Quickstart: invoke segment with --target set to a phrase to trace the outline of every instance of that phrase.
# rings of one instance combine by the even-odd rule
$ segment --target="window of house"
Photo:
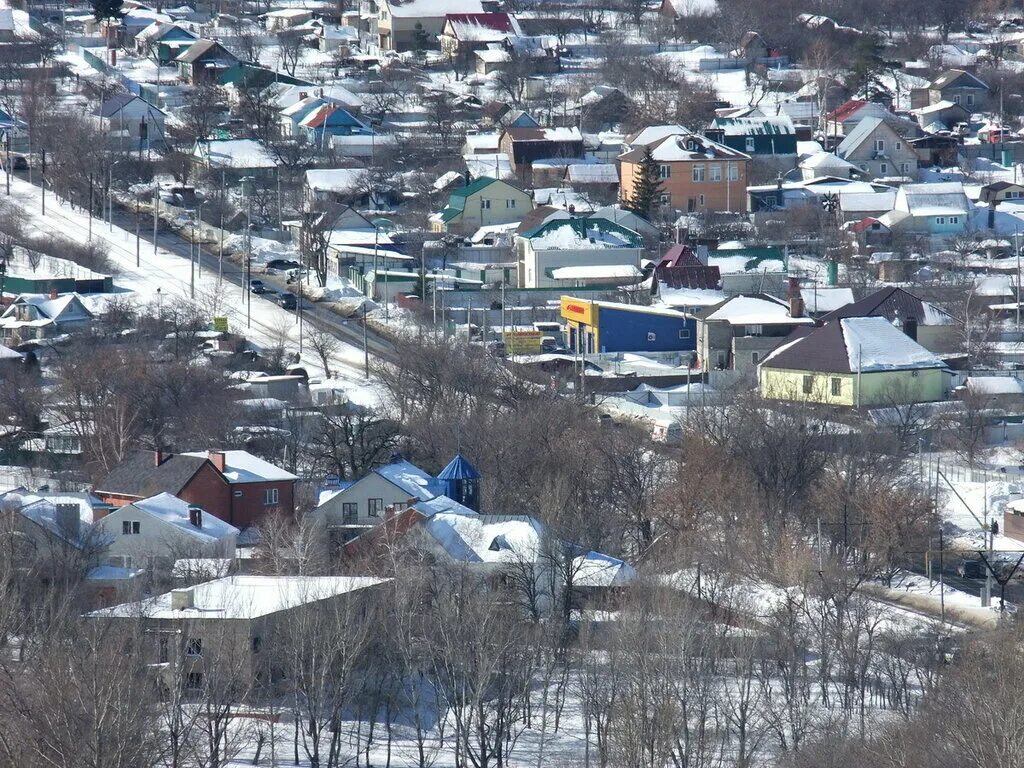
[[[748,152],[753,152],[755,149],[755,139],[751,137],[747,137],[745,140],[745,150]]]
[[[880,163],[880,173],[883,175],[887,173],[888,172],[888,168],[886,163]]]
[[[269,488],[264,490],[264,502],[265,506],[277,505],[279,502],[279,489],[275,488]]]
[[[831,388],[831,394],[833,397],[837,397],[841,395],[842,387],[842,382],[841,378],[833,377],[830,384]]]
[[[342,504],[342,512],[344,520],[353,520],[357,518],[358,514],[358,504],[353,502],[347,502]]]
[[[946,221],[945,217],[936,217],[936,224],[939,225],[943,225],[947,222]]]
[[[262,644],[261,636],[252,636],[252,652],[256,653],[260,652]]]
[[[663,164],[659,166],[658,177],[660,179],[667,179],[671,177],[671,166]]]
[[[679,329],[679,339],[690,339],[690,330],[686,328]]]
[[[874,139],[874,150],[877,152],[881,152],[885,151],[885,139]]]
[[[755,351],[751,353],[751,364],[756,366],[759,362],[759,353]]]
[[[951,217],[949,217],[949,223],[955,225],[959,223],[959,217],[955,216]]]
[[[692,168],[692,181],[696,183],[703,182],[705,179],[705,166],[702,164],[695,164]]]
[[[665,205],[671,205],[671,194],[665,193],[659,194],[659,200],[660,204]]]
[[[974,105],[974,95],[969,93],[966,97],[966,103],[969,107]]]
[[[803,394],[808,395],[812,393],[813,389],[813,381],[814,377],[811,375],[804,375],[802,378],[802,388]]]
[[[722,172],[721,165],[715,164],[710,166],[710,180],[713,182],[720,182],[722,179]]]
[[[377,517],[384,508],[384,503],[382,498],[370,498],[368,501],[368,515],[372,517]]]
[[[960,105],[959,104],[961,103],[961,99],[960,95],[954,95],[952,99],[954,104]]]
[[[141,525],[139,521],[122,521],[122,535],[136,535],[140,534]]]
[[[202,673],[195,672],[191,672],[186,675],[185,684],[186,689],[194,691],[202,688],[203,684],[203,677]]]
[[[699,205],[702,207],[705,206],[705,196],[702,194],[698,196]]]
[[[902,149],[902,143],[901,141],[898,141],[894,142],[894,147],[897,151]]]
[[[506,202],[506,208],[509,209],[515,209],[516,207],[516,200],[514,199],[507,199]]]
[[[728,163],[728,169],[727,167],[728,177],[728,181],[737,181],[739,178],[739,167],[738,163]]]
[[[169,662],[169,642],[167,637],[160,637],[158,644],[158,663],[165,663]]]
[[[480,206],[481,210],[489,210],[491,207],[491,200],[487,199],[481,199]]]
[[[902,163],[901,166],[901,174],[906,175],[910,173],[910,167],[909,163]]]
[[[188,656],[202,656],[202,638],[189,638],[186,643],[185,650],[185,654]]]

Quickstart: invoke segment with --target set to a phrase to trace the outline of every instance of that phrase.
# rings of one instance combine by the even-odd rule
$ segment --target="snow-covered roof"
[[[896,199],[896,190],[886,190],[881,192],[863,193],[859,192],[847,193],[840,193],[840,206],[845,213],[865,213],[877,211],[884,212],[892,209]]]
[[[847,318],[840,320],[847,351],[851,372],[865,372],[933,367],[945,367],[944,362],[908,336],[882,316],[861,318]]]
[[[127,603],[93,612],[90,617],[143,617],[155,619],[247,620],[262,617],[385,583],[389,579],[370,577],[236,575],[189,587],[193,608],[172,609],[172,591],[136,603]]]
[[[239,532],[237,528],[204,510],[202,516],[202,527],[192,526],[189,509],[192,505],[168,493],[164,492],[148,498],[137,500],[128,506],[175,527],[179,531],[184,532],[195,538],[207,541],[219,541],[230,536],[237,536]]]
[[[556,280],[580,280],[603,279],[635,279],[641,276],[640,270],[634,265],[577,265],[568,267],[560,267],[551,270],[551,277]]]
[[[1024,382],[1010,376],[971,376],[966,380],[965,385],[969,392],[987,395],[1019,395],[1024,394]]]
[[[227,450],[218,452],[224,454],[225,458],[223,476],[230,483],[271,482],[298,480],[297,476],[268,462],[244,450]],[[213,459],[208,451],[186,452],[181,455]]]
[[[420,501],[412,505],[414,509],[424,515],[429,517],[441,513],[468,515],[477,515],[476,511],[442,494],[430,499]]]
[[[374,472],[397,486],[411,497],[415,497],[425,501],[437,496],[440,492],[440,486],[436,478],[404,459],[399,459],[386,465],[376,468]]]
[[[688,133],[688,129],[681,125],[677,124],[665,125],[649,126],[632,135],[627,138],[625,143],[632,147],[645,146],[660,141],[669,136]]]
[[[617,184],[619,180],[617,166],[610,163],[572,163],[567,166],[566,177],[570,183],[593,184]]]
[[[668,306],[688,307],[711,306],[721,303],[727,297],[723,291],[715,289],[674,288],[659,282],[659,292],[661,300]]]
[[[812,154],[800,163],[800,167],[803,168],[818,171],[836,171],[834,170],[847,171],[858,168],[856,166],[832,153],[824,152],[820,152]]]
[[[834,311],[855,301],[853,290],[849,288],[802,286],[801,291],[801,297],[808,312],[817,314]]]
[[[914,216],[965,215],[971,208],[961,182],[940,182],[936,183],[906,184],[900,187],[897,193],[894,208]]]
[[[58,538],[65,539],[76,545],[82,545],[87,538],[94,518],[93,511],[93,500],[85,494],[40,494],[28,492],[22,487],[0,495],[0,510],[15,510],[20,514],[43,528]],[[79,527],[77,540],[72,541],[58,521],[57,505],[73,505],[78,509]]]
[[[329,192],[343,194],[351,193],[357,190],[361,181],[366,175],[366,170],[358,168],[341,168],[337,169],[317,169],[307,170],[305,176],[306,187],[315,192]]]
[[[577,587],[600,588],[620,587],[628,585],[636,580],[637,574],[633,567],[620,559],[593,551],[573,559],[573,585]]]
[[[392,16],[399,18],[442,18],[449,14],[472,13],[483,13],[483,8],[480,0],[408,0],[400,3],[393,0],[386,0],[382,4],[388,8]]]
[[[277,160],[259,141],[252,139],[228,139],[226,140],[212,140],[197,142],[194,154],[198,157],[205,159],[210,167],[238,168],[242,169],[255,168],[272,168],[277,166]]]
[[[502,563],[535,562],[540,554],[542,528],[539,522],[527,516],[468,515],[445,513],[437,513],[424,522],[424,528],[450,557],[457,562],[478,563]]]
[[[804,325],[813,324],[813,320],[806,317],[790,318],[788,305],[778,300],[751,296],[735,296],[705,318],[709,321],[725,321],[732,325],[764,325],[781,324]]]

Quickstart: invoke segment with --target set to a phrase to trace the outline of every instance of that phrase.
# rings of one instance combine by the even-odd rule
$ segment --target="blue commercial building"
[[[680,352],[695,351],[697,346],[696,318],[672,309],[632,305],[562,296],[561,313],[567,324],[567,344],[571,350],[591,354],[601,352]]]

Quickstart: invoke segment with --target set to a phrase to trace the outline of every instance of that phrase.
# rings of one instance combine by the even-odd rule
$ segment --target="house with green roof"
[[[555,218],[517,235],[517,253],[519,260],[519,280],[521,288],[557,287],[582,287],[590,285],[623,285],[637,283],[642,277],[640,264],[644,251],[643,239],[640,234],[608,219],[593,217]]]
[[[446,208],[430,217],[431,230],[436,233],[471,234],[483,226],[505,224],[519,222],[532,208],[532,199],[527,193],[504,181],[488,177],[480,177],[469,184],[452,192]]]

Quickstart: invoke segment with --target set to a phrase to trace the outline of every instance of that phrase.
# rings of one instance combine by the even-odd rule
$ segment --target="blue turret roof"
[[[437,476],[437,479],[442,481],[451,480],[473,480],[480,479],[480,475],[474,466],[459,453],[452,460]]]

